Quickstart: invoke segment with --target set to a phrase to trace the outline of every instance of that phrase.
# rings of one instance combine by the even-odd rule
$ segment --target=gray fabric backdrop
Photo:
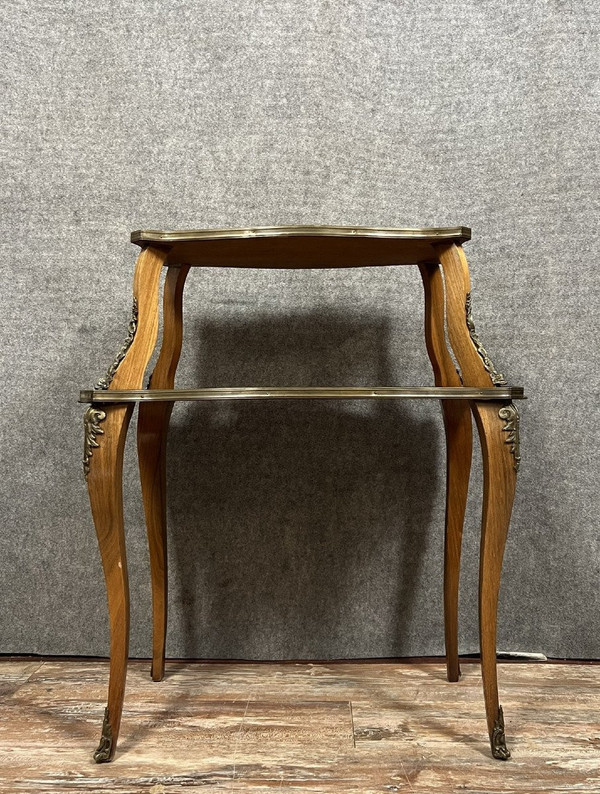
[[[277,1],[131,2],[5,2],[2,28],[4,73],[2,215],[3,230],[1,439],[0,653],[107,654],[108,638],[104,584],[81,471],[82,413],[76,395],[104,373],[126,333],[135,252],[127,237],[134,228],[175,228],[310,223],[398,226],[471,225],[475,236],[466,248],[473,274],[474,314],[481,338],[500,369],[530,394],[522,412],[523,459],[501,593],[499,648],[573,657],[600,657],[599,563],[598,258],[598,5],[596,0],[346,2]],[[167,648],[171,656],[271,658],[392,656],[442,653],[441,580],[444,484],[442,423],[436,404],[292,404],[178,405],[173,416],[170,466],[171,620]],[[187,287],[185,348],[178,385],[431,384],[423,341],[421,284],[415,267],[344,272],[192,272]],[[132,655],[150,653],[150,599],[148,567],[131,425],[125,475],[127,535],[132,589]],[[461,602],[461,652],[477,648],[476,580],[481,475],[476,467],[467,520]]]

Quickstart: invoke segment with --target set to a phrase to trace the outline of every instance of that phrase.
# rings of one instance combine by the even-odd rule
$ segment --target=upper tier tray
[[[281,226],[238,229],[215,229],[174,231],[142,230],[134,231],[131,235],[132,242],[143,247],[150,245],[169,249],[166,264],[187,264],[193,266],[293,268],[377,266],[414,264],[439,261],[435,246],[444,243],[461,244],[471,238],[471,230],[466,227],[440,228],[380,228],[324,226]]]

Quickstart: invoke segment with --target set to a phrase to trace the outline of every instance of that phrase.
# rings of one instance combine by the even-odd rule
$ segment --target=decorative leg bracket
[[[94,449],[100,446],[96,437],[104,433],[99,423],[106,419],[106,411],[90,406],[84,416],[84,446],[83,469],[86,480],[90,470],[90,461]],[[96,385],[94,390],[107,390],[110,385],[119,366],[123,360],[135,337],[138,320],[138,305],[137,300],[134,296],[131,316],[128,326],[128,335],[104,377],[100,379]]]
[[[109,368],[105,376],[99,380],[95,387],[96,390],[104,390],[108,389],[120,364],[123,360],[134,339],[137,330],[138,314],[138,305],[137,300],[134,296],[131,317],[128,326],[128,335],[124,342],[115,359]]]
[[[510,451],[514,458],[514,468],[518,473],[521,459],[520,450],[520,430],[519,423],[520,419],[518,411],[515,405],[512,402],[499,409],[499,417],[506,422],[503,429],[507,434],[505,442],[510,445]]]
[[[470,337],[477,351],[483,362],[484,367],[490,376],[492,383],[496,386],[506,385],[507,381],[502,373],[498,372],[488,353],[483,346],[476,331],[472,313],[472,300],[470,291],[466,296],[466,304],[465,308],[466,314],[466,322],[469,332]]]
[[[90,469],[90,465],[93,449],[98,448],[100,445],[97,440],[97,436],[105,433],[99,424],[106,419],[106,412],[91,405],[86,411],[83,419],[84,429],[84,444],[83,467],[84,475],[87,480]]]

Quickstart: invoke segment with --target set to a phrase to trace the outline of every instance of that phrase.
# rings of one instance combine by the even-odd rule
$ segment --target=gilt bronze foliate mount
[[[128,334],[122,346],[118,352],[113,362],[108,369],[106,375],[97,382],[96,386],[96,390],[107,390],[109,387],[119,366],[124,358],[135,337],[138,321],[138,302],[134,296],[133,300],[131,316],[128,325]]]
[[[83,467],[84,475],[87,480],[90,470],[90,466],[93,450],[99,448],[100,445],[97,439],[98,435],[103,435],[104,433],[100,423],[106,419],[106,411],[91,405],[85,412],[83,421],[84,427],[84,444]]]

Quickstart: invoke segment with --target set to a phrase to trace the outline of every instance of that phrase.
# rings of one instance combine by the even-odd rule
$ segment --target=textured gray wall
[[[125,335],[135,252],[127,240],[130,229],[316,223],[394,226],[470,224],[475,238],[466,248],[472,268],[475,318],[483,341],[500,369],[530,394],[522,411],[523,459],[501,593],[499,647],[554,656],[600,657],[599,563],[598,258],[598,5],[596,0],[345,2],[273,0],[217,2],[22,2],[6,2],[2,47],[5,72],[2,306],[0,652],[103,655],[109,649],[104,585],[81,472],[82,414],[76,395],[102,375]],[[444,475],[442,426],[437,405],[291,404],[177,406],[172,424],[170,481],[171,597],[169,655],[201,657],[319,657],[436,654],[442,653],[441,580]],[[431,384],[422,336],[422,295],[416,268],[336,272],[193,272],[187,285],[185,348],[178,385]],[[132,655],[150,654],[149,577],[131,426],[124,485],[132,593]],[[461,612],[461,652],[477,648],[476,592],[480,473],[476,468],[467,522]]]

